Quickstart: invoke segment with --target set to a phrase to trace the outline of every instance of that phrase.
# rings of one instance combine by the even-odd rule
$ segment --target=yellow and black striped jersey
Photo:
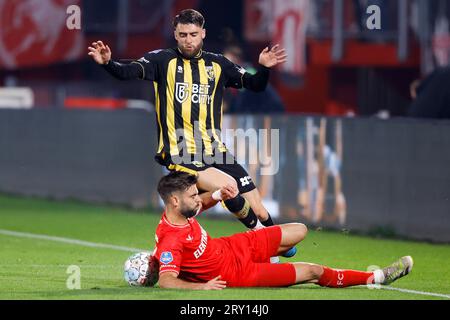
[[[194,155],[207,157],[228,151],[221,139],[223,94],[226,87],[240,88],[245,87],[257,91],[263,90],[267,83],[268,69],[263,70],[264,75],[262,80],[250,75],[241,67],[231,62],[222,55],[201,51],[196,57],[188,59],[183,56],[176,47],[171,49],[158,50],[147,53],[141,58],[131,63],[128,68],[134,72],[124,73],[122,69],[119,73],[118,63],[112,63],[106,67],[108,71],[122,79],[134,78],[138,69],[140,78],[146,80],[153,81],[155,92],[155,103],[158,132],[158,148],[156,160],[162,164],[170,162],[179,157],[183,159],[190,158],[194,161]]]

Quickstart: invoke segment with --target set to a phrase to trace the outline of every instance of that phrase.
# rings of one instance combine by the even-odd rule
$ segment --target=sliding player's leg
[[[341,288],[357,285],[362,285],[374,283],[374,272],[364,272],[352,270],[338,270],[312,263],[296,262],[294,263],[283,263],[277,265],[266,263],[255,264],[255,274],[252,286],[261,287],[282,287],[300,284],[311,283],[326,287]]]
[[[374,284],[380,284],[387,285],[405,276],[411,272],[413,265],[413,259],[409,256],[405,256],[385,268],[376,270],[372,272],[367,272],[355,270],[351,270],[335,269],[316,264],[303,262],[276,264],[262,263],[254,263],[254,272],[250,276],[251,282],[247,282],[245,286],[264,287],[284,287],[299,284],[309,283],[316,284],[323,287],[338,288],[343,288],[352,286]]]
[[[296,283],[313,283],[324,287],[341,288],[360,285],[375,284],[380,284],[387,285],[397,280],[410,273],[413,266],[413,259],[409,256],[405,256],[385,268],[376,270],[372,272],[368,272],[353,270],[335,269],[315,264],[303,263],[293,263],[296,270]]]

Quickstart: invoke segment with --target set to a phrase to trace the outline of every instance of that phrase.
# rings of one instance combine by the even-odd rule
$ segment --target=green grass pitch
[[[311,285],[299,285],[288,288],[256,289],[227,289],[220,291],[181,291],[156,288],[131,288],[123,279],[123,262],[134,252],[107,248],[91,247],[42,239],[19,237],[5,234],[4,230],[68,238],[134,248],[152,249],[154,244],[154,233],[161,214],[152,214],[148,211],[137,211],[114,207],[86,205],[73,202],[55,202],[42,200],[0,196],[0,299],[155,299],[173,300],[180,299],[206,300],[210,299],[241,300],[366,299],[394,300],[399,299],[449,299],[450,295],[450,245],[439,245],[424,243],[370,238],[335,232],[310,231],[306,239],[298,246],[299,252],[291,261],[314,262],[338,268],[366,270],[371,265],[385,266],[403,255],[412,255],[415,261],[413,273],[394,283],[392,287],[415,292],[396,291],[383,289],[370,289],[364,286],[342,289],[332,289]],[[213,237],[228,235],[246,230],[238,221],[209,219],[206,214],[198,220]],[[81,273],[81,290],[69,290],[65,284],[69,276],[67,270],[70,265],[79,266]],[[432,295],[426,293],[445,295],[449,297]]]

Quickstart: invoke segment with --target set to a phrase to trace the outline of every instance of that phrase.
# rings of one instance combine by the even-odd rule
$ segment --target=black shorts
[[[170,161],[164,164],[169,171],[181,171],[196,175],[200,172],[205,170],[209,168],[215,168],[225,173],[234,178],[237,183],[240,195],[246,193],[256,189],[256,187],[247,171],[241,166],[231,154],[227,152],[228,153],[224,153],[223,161],[219,163],[211,161],[192,161],[188,163],[185,162],[178,164],[173,163]]]

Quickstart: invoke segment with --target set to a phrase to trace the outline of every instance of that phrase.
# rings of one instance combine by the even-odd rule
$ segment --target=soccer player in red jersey
[[[282,287],[305,283],[312,283],[327,287],[341,288],[350,286],[370,284],[389,284],[409,273],[414,265],[411,256],[403,257],[388,267],[370,272],[335,269],[316,264],[299,262],[273,264],[269,263],[270,257],[281,254],[304,239],[307,232],[306,225],[299,223],[293,223],[253,230],[227,237],[211,238],[194,217],[199,213],[216,204],[210,192],[199,195],[196,185],[198,177],[182,172],[173,172],[159,180],[158,190],[166,205],[166,209],[156,231],[156,246],[153,253],[152,263],[159,263],[159,287],[164,288],[171,288],[205,290],[218,290],[228,287]],[[233,185],[222,187],[218,192],[222,199],[232,198],[238,192]]]

